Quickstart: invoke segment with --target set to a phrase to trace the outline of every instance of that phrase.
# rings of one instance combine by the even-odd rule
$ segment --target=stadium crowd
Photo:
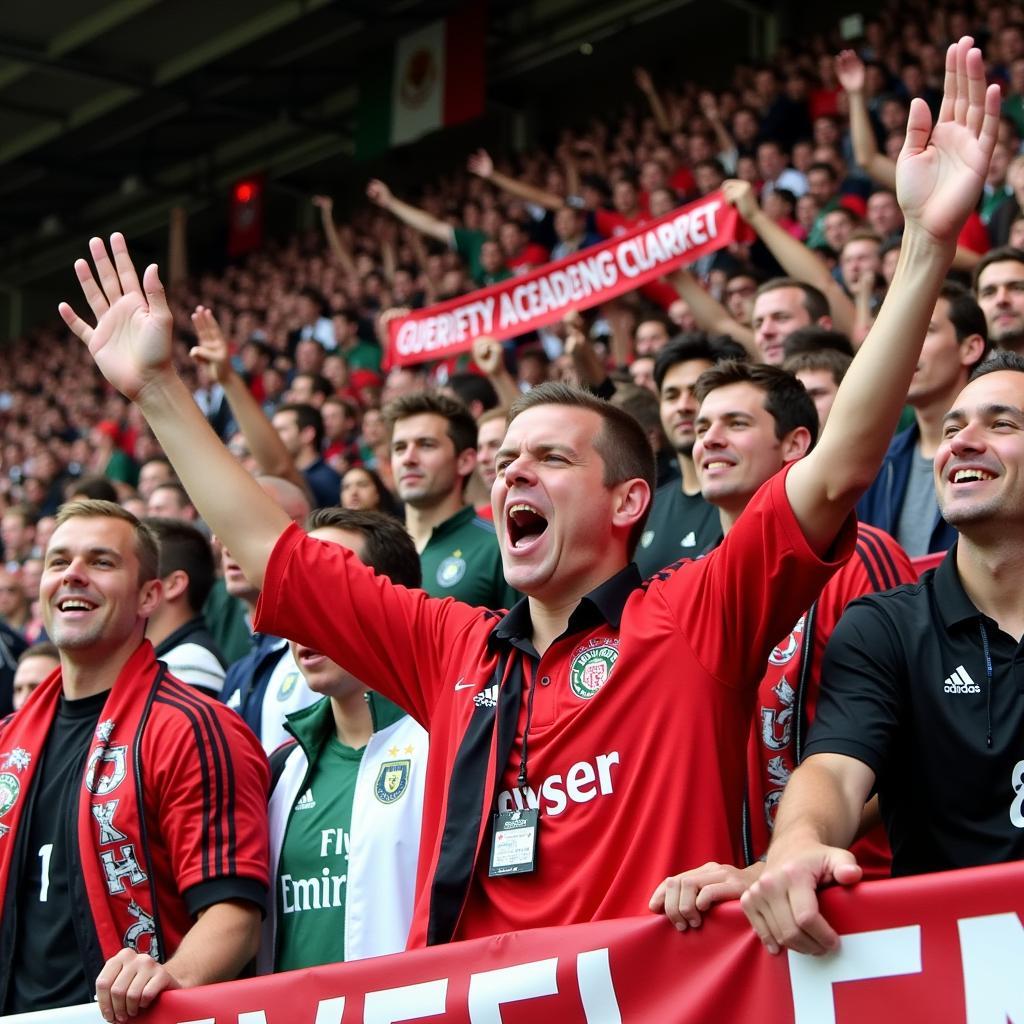
[[[191,277],[173,261],[166,294],[153,267],[139,280],[119,234],[75,265],[86,306],[12,344],[1,365],[0,711],[17,711],[0,729],[0,1002],[5,1013],[85,1002],[96,993],[106,1020],[125,1020],[167,988],[352,959],[498,932],[657,911],[687,929],[720,900],[738,898],[767,948],[822,952],[837,942],[813,901],[816,885],[1017,859],[1024,846],[1017,690],[1003,686],[1024,628],[1017,602],[1024,396],[1024,22],[1014,4],[893,4],[842,50],[834,33],[780,48],[771,65],[738,67],[724,89],[634,70],[635,99],[612,117],[561,129],[553,146],[502,158],[481,150],[409,199],[375,179],[339,223],[330,197],[315,196],[321,230],[264,248],[221,273]],[[504,344],[483,336],[460,358],[388,370],[387,329],[393,317],[526,273],[720,189],[744,222],[739,241],[641,290]],[[940,694],[910,701],[909,688],[927,677]],[[171,249],[184,250],[184,221],[175,217]],[[635,700],[633,676],[660,679]],[[651,794],[685,792],[674,810]]]

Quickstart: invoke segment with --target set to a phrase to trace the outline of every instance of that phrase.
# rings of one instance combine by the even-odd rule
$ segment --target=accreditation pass
[[[527,809],[496,813],[493,822],[489,876],[492,877],[531,872],[535,870],[539,820],[539,809]]]

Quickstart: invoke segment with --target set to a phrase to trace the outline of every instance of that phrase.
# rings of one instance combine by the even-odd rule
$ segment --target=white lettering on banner
[[[471,977],[468,996],[468,1009],[471,1024],[502,1024],[501,1005],[508,1002],[518,1001],[558,994],[556,971],[558,961],[556,957],[475,974]]]
[[[1024,988],[1020,980],[1021,966],[1024,962],[1024,929],[1017,913],[1002,913],[958,920],[967,1024],[1004,1024],[1008,1020],[1017,1024],[1024,1021]]]
[[[448,982],[446,978],[427,982],[367,993],[364,1003],[363,1024],[393,1024],[400,1021],[414,1020],[424,1017],[445,1014]]]
[[[622,1024],[622,1018],[611,974],[609,952],[608,947],[579,953],[577,957],[577,975],[582,1003],[587,1024]]]
[[[502,1024],[501,1005],[558,994],[557,971],[559,957],[553,957],[471,974],[469,980],[468,1013],[471,1024]],[[449,979],[443,978],[427,982],[369,992],[365,994],[362,1024],[388,1024],[445,1014]],[[576,958],[576,973],[583,1010],[584,1024],[622,1024],[622,1016],[610,969],[609,948],[603,947],[579,953]],[[314,1024],[341,1024],[345,1006],[345,996],[319,1001]],[[268,1024],[264,1010],[237,1014],[237,1024]],[[177,1024],[229,1024],[214,1017],[177,1022]],[[301,1019],[293,1015],[287,1024],[297,1024]]]
[[[539,798],[533,787],[526,787],[525,803],[519,789],[501,791],[497,797],[498,812],[540,808],[545,815],[553,817],[559,815],[565,811],[570,801],[574,803],[586,803],[598,796],[604,796],[614,793],[611,772],[612,766],[620,763],[619,752],[611,752],[597,756],[593,765],[585,760],[571,766],[565,776],[554,774],[545,779],[541,785]],[[544,808],[540,807],[540,797],[545,801]]]
[[[403,324],[396,339],[397,350],[404,355],[434,350],[494,332],[495,297],[491,296],[485,299],[473,301],[448,312],[419,321]]]
[[[914,925],[898,928],[884,929],[841,936],[841,945],[838,952],[818,957],[789,951],[788,958],[795,1024],[837,1024],[833,988],[836,983],[917,973],[921,973],[921,927]]]

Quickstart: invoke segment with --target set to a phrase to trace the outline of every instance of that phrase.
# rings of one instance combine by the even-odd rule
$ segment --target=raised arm
[[[731,179],[723,184],[722,191],[726,201],[735,207],[743,218],[757,234],[789,277],[813,286],[826,296],[834,326],[848,336],[853,330],[855,318],[854,304],[832,276],[824,262],[810,249],[766,215],[757,202],[751,185],[746,181]]]
[[[794,466],[786,480],[789,502],[811,545],[821,554],[827,552],[857,499],[874,479],[899,418],[940,287],[953,257],[958,233],[979,198],[996,138],[999,118],[999,86],[986,88],[982,56],[967,36],[948,49],[943,104],[934,127],[927,104],[918,97],[911,105],[906,141],[898,163],[897,194],[906,223],[898,265],[885,302],[843,382],[816,448]]]
[[[171,364],[172,316],[155,263],[147,267],[140,283],[121,233],[110,236],[110,256],[101,238],[92,238],[89,245],[96,272],[84,258],[75,262],[75,271],[96,322],[93,328],[66,303],[60,303],[59,312],[71,331],[85,343],[98,367],[112,385],[138,405],[197,508],[214,533],[225,543],[249,580],[260,587],[272,548],[290,520],[220,442]]]
[[[718,158],[729,173],[735,173],[738,152],[735,141],[723,122],[717,98],[713,92],[705,91],[700,94],[699,99],[701,110],[710,125],[715,136],[718,147]]]
[[[641,66],[634,69],[634,79],[639,89],[646,97],[659,131],[665,134],[671,133],[672,126],[665,107],[648,71]]]
[[[173,288],[187,282],[188,274],[187,243],[187,223],[188,217],[187,210],[182,206],[175,206],[170,210],[168,257],[169,285]]]
[[[521,394],[515,380],[509,372],[504,361],[504,352],[502,344],[491,336],[480,336],[474,340],[472,351],[474,362],[490,382],[498,397],[499,405],[506,408],[510,407]]]
[[[370,200],[419,232],[451,246],[454,239],[453,229],[450,225],[419,208],[397,199],[383,182],[374,178],[368,184],[366,194]]]
[[[468,171],[490,182],[499,188],[528,202],[555,211],[565,205],[565,199],[556,194],[520,181],[496,170],[492,159],[486,150],[482,149],[470,155],[467,161]]]
[[[288,480],[310,496],[308,484],[291,457],[272,424],[242,378],[234,369],[231,363],[227,342],[211,310],[199,305],[191,318],[196,331],[198,344],[189,351],[191,357],[205,366],[213,378],[222,386],[233,416],[263,474]]]
[[[754,342],[754,332],[731,316],[726,308],[711,295],[687,269],[683,268],[672,274],[669,278],[670,283],[686,303],[700,328],[708,333],[728,335],[744,347],[754,362],[761,362],[761,355]]]
[[[875,182],[886,188],[893,189],[896,184],[896,164],[879,151],[871,123],[864,91],[865,77],[864,64],[853,50],[844,50],[835,58],[835,66],[838,79],[848,98],[850,129],[855,161]]]
[[[313,197],[313,203],[320,211],[321,224],[330,250],[336,262],[346,275],[355,276],[356,272],[355,264],[351,253],[342,242],[333,218],[333,199],[329,196],[317,195]]]

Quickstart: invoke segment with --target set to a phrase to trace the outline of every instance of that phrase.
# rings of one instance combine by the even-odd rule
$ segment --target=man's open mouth
[[[548,523],[547,519],[534,507],[526,503],[519,502],[509,506],[506,514],[507,526],[507,532],[512,548],[516,548],[538,536],[546,530]]]

